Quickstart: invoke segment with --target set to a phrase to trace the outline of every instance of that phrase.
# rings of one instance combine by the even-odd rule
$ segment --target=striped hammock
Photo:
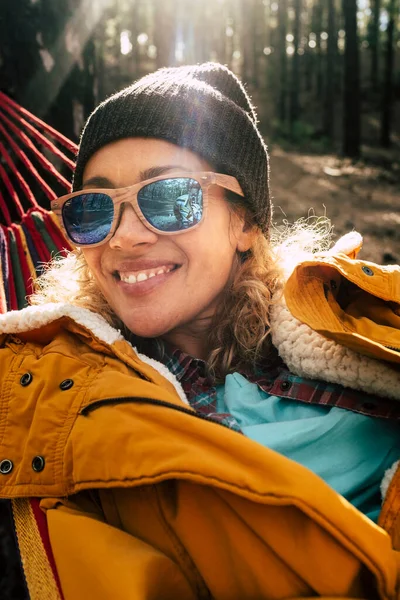
[[[74,166],[73,158],[77,149],[76,144],[20,106],[0,91],[0,313],[23,308],[27,303],[27,298],[32,292],[34,278],[40,274],[44,264],[56,255],[65,253],[70,247],[58,227],[52,212],[44,208],[45,204],[71,188],[70,180]]]
[[[57,226],[53,213],[44,207],[50,201],[71,188],[70,180],[74,166],[73,158],[77,150],[76,144],[20,106],[0,91],[0,313],[23,308],[27,303],[27,297],[33,292],[33,281],[41,272],[43,267],[52,257],[64,254],[71,247]],[[14,546],[14,539],[18,540],[19,552],[7,557],[13,562],[12,557],[18,561],[17,554],[24,572],[24,580],[31,600],[61,600],[63,596],[49,540],[46,517],[39,507],[39,500],[34,498],[13,499],[12,506],[13,521],[3,524],[3,533],[10,549]],[[6,514],[4,506],[5,500],[0,506],[2,517]]]

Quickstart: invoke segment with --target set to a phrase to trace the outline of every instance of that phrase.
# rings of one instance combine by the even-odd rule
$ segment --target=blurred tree
[[[278,68],[280,82],[277,115],[279,120],[283,125],[286,121],[286,117],[287,111],[286,107],[287,99],[287,89],[288,85],[287,81],[288,77],[286,40],[287,34],[288,9],[287,0],[280,0],[278,3],[278,36],[279,70]]]
[[[146,73],[162,66],[217,60],[228,65],[250,85],[262,116],[266,115],[269,123],[280,122],[279,132],[291,130],[299,117],[313,134],[322,133],[330,139],[341,133],[344,151],[351,155],[359,153],[360,135],[360,78],[369,82],[380,91],[379,85],[385,73],[381,111],[381,142],[388,145],[395,95],[392,88],[397,85],[396,54],[400,52],[396,43],[396,14],[399,0],[268,0],[205,0],[201,3],[188,0],[40,0],[0,0],[0,86],[28,108],[71,137],[76,138],[85,119],[95,104],[117,89]],[[344,128],[335,130],[342,80],[344,85]],[[388,10],[394,17],[388,22],[386,32],[382,32]],[[365,103],[365,114],[374,107]]]
[[[132,46],[131,52],[129,56],[130,70],[130,80],[135,79],[138,75],[140,71],[139,65],[140,61],[139,45],[137,40],[140,33],[140,29],[139,10],[139,0],[131,0],[129,8],[130,18],[130,38]]]
[[[165,66],[172,66],[176,64],[175,52],[176,50],[176,23],[175,14],[176,8],[175,3],[171,0],[154,0],[155,30],[154,28],[155,44],[157,51],[157,57],[156,64],[157,68]]]
[[[256,40],[256,11],[255,9],[257,0],[242,0],[241,4],[242,12],[242,39],[241,43],[242,49],[242,76],[245,82],[256,85]]]
[[[337,40],[336,13],[335,0],[327,0],[327,12],[328,16],[327,29],[328,38],[327,43],[326,77],[325,94],[324,119],[324,133],[332,143],[334,138],[335,128],[335,107],[336,93],[335,95],[336,84]]]
[[[342,0],[342,9],[344,18],[345,38],[344,67],[343,122],[343,153],[347,156],[355,158],[359,157],[360,153],[361,117],[360,86],[359,61],[359,47],[357,27],[357,0]]]
[[[391,146],[391,131],[393,107],[393,98],[394,94],[393,85],[394,47],[394,34],[398,17],[398,4],[397,0],[389,0],[388,7],[388,22],[386,32],[385,54],[384,61],[384,76],[382,102],[381,133],[381,144],[385,147]]]
[[[196,4],[196,17],[194,20],[194,26],[195,30],[194,37],[194,51],[196,58],[194,59],[200,62],[204,62],[209,59],[208,52],[208,34],[209,32],[207,20],[207,16],[203,6]]]
[[[379,77],[379,59],[380,37],[380,30],[379,26],[380,22],[381,6],[381,0],[371,0],[371,17],[369,25],[369,46],[371,54],[371,86],[374,91],[378,91]]]
[[[290,99],[290,132],[293,134],[294,125],[299,118],[300,109],[299,102],[299,91],[300,87],[299,68],[299,63],[300,55],[299,57],[300,37],[300,23],[302,8],[302,0],[294,0],[293,6],[294,10],[293,37],[293,46],[292,69]]]
[[[235,35],[237,27],[236,12],[234,8],[232,1],[228,6],[228,14],[227,18],[225,36],[226,34],[226,63],[230,69],[232,67],[232,61],[234,49],[234,45]]]
[[[315,58],[314,51],[311,47],[315,41],[314,38],[312,14],[313,16],[313,0],[307,3],[306,20],[306,25],[304,39],[304,58],[302,62],[304,63],[303,74],[303,87],[306,92],[312,93],[314,86]]]
[[[92,35],[94,27],[101,14],[100,4],[95,9],[88,0],[59,0],[56,4],[51,0],[42,0],[38,6],[40,10],[40,25],[36,38],[39,44],[39,52],[43,63],[32,71],[26,81],[20,102],[72,139],[76,139],[85,119],[94,107],[94,49]]]
[[[17,101],[21,102],[28,82],[31,80],[32,74],[43,68],[43,63],[40,54],[40,7],[29,0],[21,0],[17,2],[13,0],[2,0],[0,14],[0,88],[14,97]]]
[[[316,61],[315,59],[316,67],[315,71],[316,81],[316,93],[318,98],[323,97],[324,66],[324,64],[321,42],[321,35],[323,28],[323,12],[324,4],[323,0],[316,0],[313,5],[312,31],[315,36],[315,43]]]

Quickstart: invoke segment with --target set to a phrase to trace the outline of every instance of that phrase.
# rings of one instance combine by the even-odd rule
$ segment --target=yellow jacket
[[[140,355],[98,315],[67,305],[46,305],[0,316],[0,497],[12,499],[19,543],[32,600],[60,598],[47,558],[41,548],[28,498],[39,497],[42,510],[46,512],[48,531],[63,595],[66,600],[109,599],[237,599],[352,598],[396,600],[400,597],[400,553],[399,482],[398,472],[391,480],[382,512],[382,528],[375,525],[309,470],[219,424],[197,415],[188,405],[179,385],[163,366]],[[299,327],[308,327],[292,317]]]

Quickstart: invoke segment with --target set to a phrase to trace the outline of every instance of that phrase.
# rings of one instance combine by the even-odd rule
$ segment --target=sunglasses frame
[[[193,173],[185,171],[184,173],[173,174],[169,176],[164,175],[152,178],[127,187],[114,189],[98,188],[81,190],[61,197],[51,201],[51,208],[58,220],[62,231],[71,244],[76,247],[94,247],[99,246],[109,241],[113,236],[119,224],[123,204],[128,203],[133,207],[135,213],[145,227],[159,235],[179,235],[193,230],[199,226],[205,218],[207,210],[209,197],[209,189],[211,185],[216,185],[244,197],[243,192],[236,178],[232,176],[213,172],[195,172]],[[203,210],[201,219],[195,224],[191,226],[181,230],[173,232],[163,232],[152,225],[145,217],[140,208],[137,198],[139,191],[144,187],[155,182],[170,179],[181,179],[179,178],[191,179],[195,180],[201,187],[203,194]],[[78,244],[71,239],[63,223],[62,210],[65,203],[69,200],[82,194],[99,193],[108,195],[111,199],[114,205],[114,217],[110,227],[110,231],[102,241],[91,244]],[[120,207],[119,211],[116,207]]]

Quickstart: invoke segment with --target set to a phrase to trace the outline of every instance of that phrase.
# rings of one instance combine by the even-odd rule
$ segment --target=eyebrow
[[[163,166],[159,166],[151,167],[140,172],[139,177],[140,181],[145,181],[159,176],[170,170],[177,170],[191,172],[190,168],[183,167],[180,165],[167,165]],[[116,184],[106,177],[102,176],[94,176],[83,182],[82,188],[92,187],[99,188],[116,189]]]

